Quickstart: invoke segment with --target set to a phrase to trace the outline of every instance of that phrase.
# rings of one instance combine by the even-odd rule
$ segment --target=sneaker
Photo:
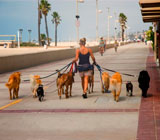
[[[82,95],[85,100],[87,98],[87,94],[84,94]]]

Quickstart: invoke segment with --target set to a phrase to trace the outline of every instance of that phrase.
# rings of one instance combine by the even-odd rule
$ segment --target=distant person
[[[99,43],[99,51],[101,55],[102,57],[103,55],[105,46],[105,42],[103,38],[104,37],[101,37]]]
[[[96,63],[95,58],[91,49],[90,48],[86,48],[85,46],[86,42],[86,39],[85,38],[81,38],[79,43],[80,45],[80,49],[77,49],[76,51],[76,55],[74,60],[72,61],[73,63],[77,61],[78,60],[79,60],[78,69],[81,79],[81,81],[83,92],[82,96],[85,100],[87,98],[88,82],[89,75],[90,77],[92,74],[93,68],[94,68],[92,64],[91,66],[89,59],[91,55],[91,57],[94,63]]]
[[[118,44],[117,40],[115,40],[114,47],[115,48],[115,52],[117,52]]]
[[[7,48],[7,43],[4,43],[4,48]]]

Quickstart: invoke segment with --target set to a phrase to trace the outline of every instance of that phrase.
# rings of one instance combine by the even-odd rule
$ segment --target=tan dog
[[[110,83],[109,78],[109,74],[107,72],[103,72],[102,75],[102,79],[103,85],[101,82],[102,88],[102,93],[104,93],[108,91]]]
[[[20,72],[16,72],[12,74],[11,74],[9,78],[8,83],[4,84],[7,86],[5,87],[8,87],[10,95],[10,100],[12,100],[12,89],[13,91],[13,99],[16,98],[18,98],[19,87],[21,80],[20,78],[21,74]]]
[[[40,77],[39,75],[30,75],[30,79],[31,89],[33,96],[34,97],[36,97],[36,92],[40,84],[42,84],[42,80],[41,82]]]
[[[72,96],[72,92],[71,94],[72,90],[72,85],[74,81],[74,79],[73,74],[69,72],[67,73],[61,74],[59,71],[58,74],[57,81],[58,95],[61,100],[61,96],[64,91],[64,85],[66,87],[65,91],[65,95],[67,99],[69,97],[68,94],[68,89],[70,86],[70,96]]]
[[[119,101],[119,97],[121,92],[122,80],[121,74],[117,72],[115,73],[114,73],[110,79],[110,86],[112,93],[114,97],[114,100],[118,102]]]
[[[88,91],[90,95],[91,91],[93,94],[94,82],[94,69],[92,72],[92,75],[88,77],[88,85],[89,83]]]

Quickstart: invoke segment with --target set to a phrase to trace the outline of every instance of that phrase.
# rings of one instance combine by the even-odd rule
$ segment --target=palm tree
[[[47,19],[48,12],[51,10],[51,6],[48,2],[47,0],[41,0],[40,7],[40,9],[45,18],[45,20],[46,32],[48,43],[48,47],[50,45],[49,36],[48,30]]]
[[[119,22],[121,27],[122,33],[122,41],[124,41],[124,34],[126,27],[127,18],[126,15],[125,15],[122,13],[120,13],[119,16]]]
[[[42,13],[40,9],[40,5],[39,0],[38,1],[38,41],[40,46],[41,44],[41,42],[40,37],[41,39],[40,34],[40,27],[42,15]]]
[[[45,44],[45,42],[47,39],[45,34],[40,34],[40,38],[42,46],[46,45]]]
[[[52,22],[54,25],[55,23],[55,46],[57,46],[57,28],[59,23],[60,25],[61,20],[59,14],[57,12],[53,12],[52,17],[53,17]]]

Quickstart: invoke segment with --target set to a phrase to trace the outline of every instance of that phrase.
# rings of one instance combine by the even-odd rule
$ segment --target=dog
[[[10,100],[17,98],[18,98],[18,94],[21,80],[20,75],[21,77],[21,73],[19,72],[14,72],[14,73],[10,75],[8,82],[8,83],[5,84],[6,87],[8,87],[10,95]],[[13,89],[13,93],[12,92]],[[13,94],[13,96],[11,95]]]
[[[128,81],[126,84],[126,95],[129,96],[127,95],[132,96],[133,96],[132,91],[133,93],[133,83],[132,85],[131,81]]]
[[[140,72],[139,75],[138,79],[139,87],[142,91],[142,97],[146,98],[147,97],[147,93],[149,86],[150,81],[150,77],[147,71],[145,70],[144,70]]]
[[[92,75],[88,77],[88,85],[89,83],[88,91],[89,95],[92,91],[93,94],[94,82],[94,68],[91,74]]]
[[[109,74],[107,72],[103,72],[102,75],[102,81],[101,86],[102,84],[101,88],[102,86],[102,91],[101,89],[102,93],[103,93],[107,92],[109,88],[110,83],[109,78]]]
[[[122,82],[122,77],[120,73],[119,72],[115,72],[117,73],[114,73],[110,79],[110,83],[111,91],[113,95],[115,101],[118,102],[119,101],[119,97],[121,92]]]
[[[61,98],[62,93],[64,93],[64,85],[66,87],[65,92],[65,97],[68,98],[69,98],[68,94],[68,90],[70,87],[70,98],[72,95],[72,85],[74,81],[74,74],[71,72],[61,74],[58,70],[58,76],[56,82],[57,80],[58,95],[60,100]]]
[[[34,99],[37,95],[36,96],[37,90],[40,84],[41,86],[42,82],[40,79],[40,76],[38,75],[30,75],[30,79],[31,89]]]
[[[43,86],[44,85],[40,84],[37,89],[37,95],[40,102],[43,100],[44,96],[44,91]]]

